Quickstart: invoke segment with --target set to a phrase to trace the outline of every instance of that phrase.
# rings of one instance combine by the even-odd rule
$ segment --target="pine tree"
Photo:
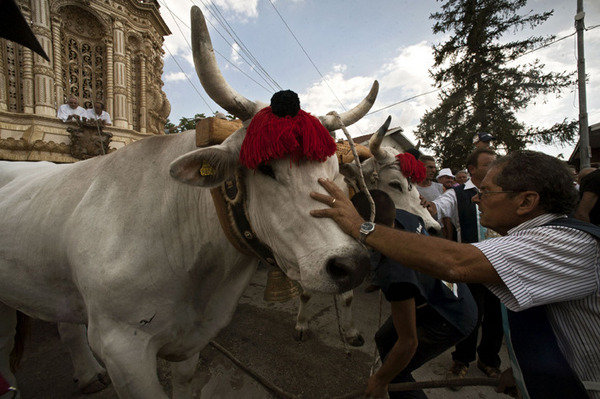
[[[547,20],[553,12],[517,14],[526,4],[527,0],[445,0],[441,11],[429,17],[437,21],[433,27],[433,33],[453,34],[447,41],[434,46],[434,67],[430,72],[440,90],[440,104],[423,116],[415,133],[425,147],[434,149],[444,167],[463,168],[465,159],[473,148],[472,140],[475,133],[482,131],[491,133],[496,139],[496,144],[510,151],[524,148],[529,142],[540,142],[546,144],[572,141],[577,129],[577,122],[564,119],[550,128],[529,127],[517,120],[516,113],[531,103],[538,94],[560,93],[564,89],[574,84],[572,77],[575,73],[543,73],[544,65],[537,60],[529,64],[521,65],[513,61],[529,51],[551,41],[555,38],[531,36],[527,40],[500,42],[502,35],[529,27],[534,28]]]

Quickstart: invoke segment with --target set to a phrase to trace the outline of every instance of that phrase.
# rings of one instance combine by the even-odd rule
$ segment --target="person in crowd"
[[[85,120],[86,115],[86,111],[83,107],[79,106],[78,98],[72,95],[68,99],[67,103],[60,106],[57,112],[57,118],[64,122],[81,121]]]
[[[419,159],[425,166],[426,170],[426,177],[421,183],[417,183],[416,187],[420,194],[424,199],[428,201],[432,201],[436,198],[440,196],[444,191],[443,185],[434,181],[436,175],[437,169],[435,159],[431,156],[426,155],[422,155]]]
[[[391,307],[391,315],[376,333],[375,339],[382,363],[381,368],[368,379],[367,396],[383,397],[386,393],[389,382],[414,382],[411,372],[442,353],[469,334],[475,326],[477,317],[476,305],[466,284],[457,284],[454,290],[449,284],[408,268],[376,252],[372,252],[371,259],[374,268],[374,284],[381,289]],[[384,192],[377,189],[370,192],[375,204],[375,222],[384,225],[415,233],[427,234],[423,220],[419,217],[400,209],[396,209],[393,200]],[[360,192],[351,199],[359,214],[366,218],[370,217],[370,206],[365,192]],[[409,398],[427,398],[421,390],[402,392],[389,392],[390,399]]]
[[[86,114],[86,118],[93,123],[99,122],[103,126],[110,126],[112,122],[110,116],[107,111],[104,110],[104,103],[99,100],[95,100],[92,108],[88,109]]]
[[[468,181],[469,177],[469,176],[466,170],[461,170],[456,173],[455,178],[456,185],[464,184]]]
[[[600,225],[600,203],[597,198],[600,194],[600,170],[593,168],[584,168],[578,176],[580,199],[574,214],[574,217],[583,221],[591,223],[596,225]]]
[[[333,181],[318,179],[328,194],[313,192],[309,196],[328,206],[324,209],[311,210],[313,217],[330,218],[344,231],[389,258],[415,270],[446,281],[484,283],[504,304],[503,315],[513,375],[523,397],[538,398],[600,398],[600,290],[599,227],[565,216],[572,212],[577,201],[577,193],[570,173],[562,161],[543,153],[523,150],[513,152],[495,161],[480,185],[480,190],[472,199],[481,209],[481,224],[497,232],[502,236],[471,244],[457,243],[434,237],[424,237],[379,225],[369,226]],[[503,392],[507,385],[502,385],[497,390]],[[506,372],[503,377],[511,376]]]
[[[443,168],[438,174],[436,178],[437,182],[441,184],[442,184],[443,188],[444,188],[444,192],[449,189],[453,187],[455,177],[452,173],[450,168]]]
[[[469,364],[477,358],[477,367],[490,377],[497,378],[500,374],[499,366],[501,362],[499,354],[503,338],[502,319],[499,299],[481,284],[473,283],[469,287],[477,303],[479,312],[477,328],[481,325],[481,340],[477,347],[479,328],[475,329],[470,336],[456,345],[456,349],[452,354],[453,362],[446,377],[453,378],[464,378],[468,371]],[[478,148],[467,158],[467,166],[471,179],[464,184],[453,188],[427,205],[431,212],[443,222],[449,218],[457,233],[450,235],[450,226],[445,226],[444,236],[449,239],[454,239],[460,242],[471,243],[482,241],[486,238],[487,230],[480,225],[477,205],[472,201],[496,156],[492,149],[486,148]]]
[[[473,143],[475,148],[490,148],[491,146],[491,142],[496,139],[491,134],[484,132],[479,132],[473,136]]]

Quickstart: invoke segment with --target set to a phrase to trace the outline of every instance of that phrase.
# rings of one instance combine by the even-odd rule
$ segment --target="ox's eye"
[[[388,183],[390,187],[399,191],[402,192],[403,190],[401,182],[395,180]]]
[[[263,174],[272,178],[275,179],[275,173],[271,165],[267,164],[262,164],[258,166],[258,171]]]

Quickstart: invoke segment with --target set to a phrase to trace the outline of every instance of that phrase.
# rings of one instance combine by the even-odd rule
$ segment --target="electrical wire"
[[[183,69],[177,60],[173,55],[168,48],[164,42],[163,45],[171,57],[175,62],[188,81],[206,105],[211,111],[214,115],[215,112],[204,97],[196,87],[189,77]]]
[[[231,38],[252,61],[247,63],[254,69],[255,65],[258,69],[256,72],[263,75],[265,80],[270,82],[281,91],[283,89],[278,83],[266,70],[256,58],[237,34],[233,28],[228,22],[219,9],[213,2],[208,2],[214,11],[214,13],[205,2],[204,0],[199,0],[204,4],[207,9],[226,31]],[[193,2],[194,4],[194,0],[189,0]]]
[[[277,9],[272,1],[273,0],[268,0],[271,5],[282,21],[288,30],[302,50],[310,62],[321,77],[333,95],[344,110],[347,110],[344,105],[337,96],[329,84],[327,80],[318,68],[298,39],[287,23],[283,17]]]
[[[269,89],[257,81],[245,72],[232,62],[225,56],[217,50],[213,48],[215,52],[234,68],[236,69],[252,81],[269,93],[272,93],[277,90],[273,88]],[[191,31],[190,26],[178,16],[170,11],[169,7],[163,3],[163,4],[171,14],[173,18],[179,20],[187,29]],[[212,23],[208,20],[209,23],[215,30],[229,45],[233,47],[227,40]],[[182,33],[186,42],[191,52],[194,52],[191,46],[185,37],[186,36]],[[245,57],[237,52],[234,47],[234,51],[243,58]],[[246,61],[248,64],[252,64],[250,62]],[[265,83],[269,84],[268,82]]]
[[[430,91],[415,95],[370,112],[367,114],[365,116],[374,114],[383,110],[391,108],[395,106],[412,100],[416,98],[438,92],[449,85],[447,84],[435,89]],[[560,38],[547,43],[537,48],[533,49],[518,56],[513,61],[522,57],[561,41],[567,38],[574,36],[577,33],[575,32]],[[585,29],[590,30],[600,27],[600,25],[595,25],[591,27]],[[472,77],[475,73],[471,75]]]

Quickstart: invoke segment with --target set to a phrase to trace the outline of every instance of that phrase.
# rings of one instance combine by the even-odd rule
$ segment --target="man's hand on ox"
[[[343,191],[331,180],[321,178],[318,181],[330,195],[314,192],[309,193],[312,198],[329,206],[329,208],[314,210],[310,211],[311,216],[322,218],[324,217],[333,219],[341,228],[344,232],[357,239],[359,235],[360,226],[365,220],[359,215],[354,206]]]

